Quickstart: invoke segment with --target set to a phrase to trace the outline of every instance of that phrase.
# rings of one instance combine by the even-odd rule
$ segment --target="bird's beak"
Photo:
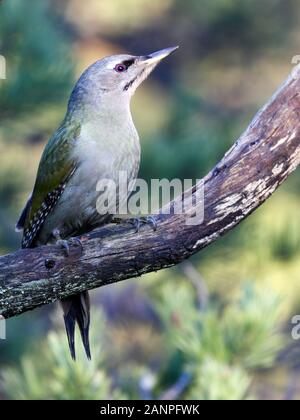
[[[132,96],[136,89],[148,76],[154,69],[161,60],[168,56],[178,48],[178,46],[172,47],[161,50],[145,56],[140,56],[134,57],[135,61],[136,67],[134,66],[136,73],[136,77],[128,82],[123,90],[129,91],[130,95]]]
[[[140,62],[146,65],[153,65],[157,64],[163,59],[170,55],[172,53],[180,47],[176,46],[174,47],[172,47],[161,50],[145,56],[141,56],[140,58]]]

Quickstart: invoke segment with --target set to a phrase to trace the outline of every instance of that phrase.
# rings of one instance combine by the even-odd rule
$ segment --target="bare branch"
[[[191,204],[200,184],[185,193],[185,197],[191,200],[185,215],[158,215],[158,228],[155,233],[145,225],[137,235],[130,227],[112,225],[98,229],[81,237],[84,247],[83,254],[79,255],[74,248],[70,257],[66,258],[58,247],[45,246],[29,250],[20,250],[12,254],[0,257],[0,313],[5,317],[10,317],[42,305],[84,290],[123,280],[177,264],[205,247],[238,224],[267,199],[298,165],[300,160],[300,80],[296,70],[255,117],[247,129],[218,164],[204,179],[204,221],[199,225],[193,226],[186,224],[186,218],[191,216],[195,209]],[[179,204],[182,197],[178,197],[171,205]]]

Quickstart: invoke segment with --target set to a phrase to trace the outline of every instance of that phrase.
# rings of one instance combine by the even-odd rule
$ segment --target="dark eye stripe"
[[[122,65],[123,64],[125,65],[127,69],[134,63],[134,59],[129,59],[131,60],[127,60],[123,61]]]
[[[131,60],[126,60],[121,63],[117,64],[114,69],[118,72],[120,73],[125,71],[134,63],[134,59],[129,59]]]

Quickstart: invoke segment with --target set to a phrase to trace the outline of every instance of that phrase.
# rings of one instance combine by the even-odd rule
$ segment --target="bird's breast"
[[[95,185],[102,177],[109,178],[116,182],[119,177],[118,174],[121,171],[128,171],[128,176],[131,177],[135,176],[139,166],[140,158],[140,145],[138,135],[135,129],[131,124],[118,126],[112,122],[111,124],[94,124],[90,123],[82,126],[81,134],[74,147],[75,160],[78,164],[77,179],[81,183],[83,178],[87,183]]]
[[[127,182],[132,182],[137,176],[140,160],[140,148],[139,139],[136,130],[130,129],[120,131],[112,127],[110,130],[95,126],[85,126],[81,131],[80,137],[76,142],[73,153],[73,157],[78,164],[76,171],[68,183],[53,215],[55,219],[64,220],[66,217],[65,223],[71,229],[83,226],[87,223],[96,225],[103,223],[103,211],[101,207],[105,205],[105,210],[107,207],[104,197],[99,190],[99,186],[102,180],[111,180],[112,184],[108,183],[108,188],[114,188],[107,192],[109,196],[119,189],[124,191],[124,189],[120,184]],[[114,200],[110,200],[113,206]],[[113,214],[113,208],[109,211]],[[122,197],[123,201],[128,198]]]

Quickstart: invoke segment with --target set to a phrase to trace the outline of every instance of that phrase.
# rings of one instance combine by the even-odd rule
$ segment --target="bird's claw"
[[[77,237],[72,237],[66,240],[67,239],[62,239],[60,235],[60,231],[58,229],[54,229],[52,233],[53,236],[56,240],[56,245],[60,246],[65,252],[67,257],[70,255],[70,246],[74,245],[79,246],[82,254],[83,249],[83,246],[81,240]]]
[[[70,246],[68,240],[61,239],[57,239],[56,241],[56,245],[60,247],[64,250],[67,257],[70,255]]]
[[[140,229],[141,225],[145,224],[145,225],[149,224],[152,228],[154,232],[155,231],[157,230],[157,222],[154,216],[144,216],[142,217],[138,217],[131,219],[129,219],[129,223],[130,223],[134,226],[136,233],[138,233]]]
[[[82,251],[83,249],[83,245],[81,240],[79,239],[81,238],[75,237],[71,237],[69,240],[69,242],[73,243],[80,247],[81,249]]]

